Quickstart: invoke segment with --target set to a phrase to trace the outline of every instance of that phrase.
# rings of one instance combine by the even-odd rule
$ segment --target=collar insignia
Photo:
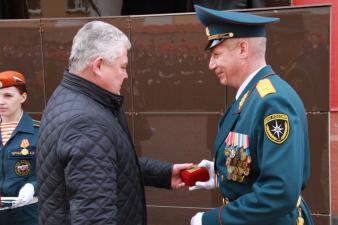
[[[240,101],[239,104],[239,110],[241,110],[243,105],[244,105],[245,102],[248,96],[249,91],[247,91],[243,96]]]

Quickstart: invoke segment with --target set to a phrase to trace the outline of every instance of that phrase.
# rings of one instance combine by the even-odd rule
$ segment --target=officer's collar
[[[271,67],[270,65],[266,65],[265,67],[261,68],[251,80],[248,85],[244,88],[243,92],[242,92],[237,100],[240,100],[243,96],[245,94],[250,90],[255,87],[255,86],[258,82],[260,80],[264,77],[269,74],[274,74],[274,72]]]
[[[243,92],[246,87],[247,87],[250,82],[254,77],[257,73],[257,72],[261,70],[264,66],[263,66],[259,68],[253,72],[247,77],[238,90],[236,95],[236,99],[237,101],[239,97]]]
[[[71,89],[77,92],[79,92],[91,98],[106,107],[111,109],[114,114],[120,111],[121,106],[122,108],[123,100],[123,96],[119,95],[116,95],[112,93],[81,77],[71,73],[67,70],[64,73],[64,77],[62,83],[62,85]]]
[[[235,113],[237,114],[240,114],[245,104],[254,90],[257,84],[260,80],[264,78],[272,75],[275,74],[271,67],[272,66],[266,66],[261,69],[258,72],[251,80],[248,85],[244,88],[244,90],[240,95],[238,99],[236,99],[235,103],[235,107],[239,110]]]

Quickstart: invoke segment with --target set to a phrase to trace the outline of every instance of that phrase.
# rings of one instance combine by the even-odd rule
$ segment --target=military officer
[[[292,87],[279,77],[265,61],[266,39],[266,24],[279,21],[278,18],[265,17],[253,15],[247,13],[219,11],[197,6],[196,12],[199,19],[206,28],[207,37],[209,41],[207,47],[211,54],[209,69],[214,71],[221,84],[237,88],[237,93],[235,99],[219,122],[219,127],[214,146],[214,162],[203,159],[199,166],[206,166],[209,170],[210,180],[206,182],[197,182],[191,190],[202,188],[210,189],[218,187],[223,199],[223,205],[209,211],[197,213],[191,220],[191,225],[213,225],[217,224],[230,225],[292,225],[313,224],[310,210],[301,196],[310,175],[310,168],[307,118],[302,101]]]
[[[1,129],[0,136],[0,195],[3,200],[6,197],[16,197],[12,206],[8,207],[4,204],[0,205],[0,224],[13,225],[37,225],[37,198],[35,196],[36,185],[35,164],[35,152],[39,123],[31,118],[27,113],[23,112],[22,105],[27,99],[26,83],[25,78],[21,73],[14,71],[6,71],[0,73],[0,114],[1,118],[0,129]]]

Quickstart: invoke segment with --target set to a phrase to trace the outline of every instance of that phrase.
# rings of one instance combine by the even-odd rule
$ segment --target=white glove
[[[214,189],[216,186],[217,188],[217,185],[215,181],[214,164],[212,161],[207,160],[203,160],[197,165],[200,167],[206,167],[208,170],[210,179],[208,181],[204,182],[199,182],[199,181],[195,183],[195,186],[189,187],[189,191],[200,189],[209,189],[207,190]]]
[[[198,213],[194,215],[196,216],[193,216],[191,220],[190,225],[202,225],[202,217],[204,213],[205,212],[198,212]]]
[[[35,194],[34,187],[31,183],[27,183],[20,189],[18,197],[18,199],[14,202],[13,206],[16,207],[20,207],[28,204],[33,200],[34,192]]]

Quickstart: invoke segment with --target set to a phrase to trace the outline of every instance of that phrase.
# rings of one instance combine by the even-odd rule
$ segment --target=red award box
[[[209,175],[208,170],[206,167],[202,167],[194,166],[192,168],[185,170],[183,170],[180,172],[181,178],[185,183],[187,185],[191,187],[192,186],[194,186],[197,181],[208,181],[209,179]]]

